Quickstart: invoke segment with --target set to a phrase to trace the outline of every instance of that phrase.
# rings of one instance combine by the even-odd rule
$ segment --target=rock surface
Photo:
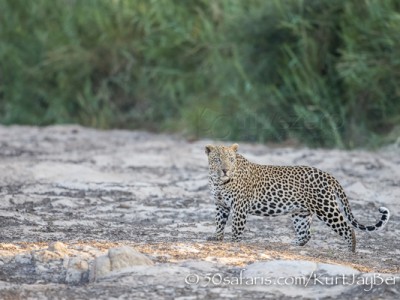
[[[229,222],[225,242],[207,242],[206,238],[214,231],[214,205],[209,199],[207,187],[207,161],[202,147],[213,141],[206,140],[190,143],[176,136],[152,134],[138,131],[102,131],[73,126],[32,127],[0,126],[0,299],[56,299],[104,299],[117,298],[204,299],[238,298],[249,299],[284,299],[288,297],[370,299],[397,299],[400,292],[400,225],[398,200],[400,193],[400,150],[396,145],[373,152],[270,147],[261,145],[241,144],[238,150],[252,161],[264,164],[295,165],[311,165],[329,172],[340,181],[349,197],[353,213],[361,223],[373,224],[379,216],[378,207],[387,206],[393,215],[386,228],[379,232],[369,233],[357,232],[357,254],[348,253],[345,243],[321,222],[315,219],[312,225],[312,239],[305,247],[289,245],[294,236],[290,216],[275,218],[250,217],[243,242],[237,244],[229,242],[231,234]],[[287,283],[244,284],[243,279],[253,281],[258,277],[276,280],[282,277]],[[295,277],[310,278],[310,273],[323,281],[313,280],[307,285],[290,282]],[[358,279],[352,283],[340,281],[342,277]],[[373,278],[376,284],[369,285]]]

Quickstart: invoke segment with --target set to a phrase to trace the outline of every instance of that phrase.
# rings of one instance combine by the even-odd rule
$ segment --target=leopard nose
[[[226,175],[228,170],[226,169],[222,169],[223,174]]]

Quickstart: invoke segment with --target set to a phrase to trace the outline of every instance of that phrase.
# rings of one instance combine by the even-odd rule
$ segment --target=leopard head
[[[238,144],[234,144],[231,146],[225,146],[207,145],[205,148],[205,152],[208,156],[209,168],[209,175],[214,179],[219,180],[223,183],[227,183],[231,179],[235,172],[236,166],[236,155],[238,147]]]

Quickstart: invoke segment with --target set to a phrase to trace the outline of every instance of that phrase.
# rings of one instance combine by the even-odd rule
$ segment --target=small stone
[[[16,255],[14,259],[17,264],[27,264],[31,263],[31,256],[28,254],[20,254]]]
[[[68,283],[72,283],[74,284],[82,282],[87,280],[87,275],[89,267],[87,261],[79,257],[73,257],[68,260],[68,265],[66,273],[66,277],[65,281]]]
[[[67,246],[63,243],[58,241],[50,244],[48,248],[49,251],[57,252],[65,254],[69,253],[68,252]]]
[[[53,260],[58,260],[61,258],[60,254],[52,251],[44,250],[35,250],[37,251],[32,251],[31,253],[33,260],[39,262],[46,263]]]
[[[127,209],[132,208],[130,207],[132,206],[127,203],[120,203],[118,206],[118,208],[122,208]]]
[[[4,263],[10,263],[14,257],[14,253],[11,251],[0,251],[0,260]]]
[[[118,248],[109,249],[108,255],[111,261],[112,271],[121,269],[127,267],[138,265],[153,265],[153,262],[143,254],[127,246],[123,246]]]
[[[89,280],[94,281],[105,276],[109,273],[115,271],[134,266],[152,265],[154,264],[151,260],[141,253],[127,246],[121,246],[123,247],[109,249],[107,255],[103,255],[96,258],[90,271]]]
[[[110,272],[111,272],[111,265],[109,257],[107,255],[103,255],[96,258],[90,271],[89,278],[90,281],[94,281],[102,277],[103,277]]]

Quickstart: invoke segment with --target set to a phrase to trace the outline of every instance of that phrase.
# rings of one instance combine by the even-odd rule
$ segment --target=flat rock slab
[[[361,223],[368,224],[374,223],[380,215],[377,208],[387,206],[392,214],[390,222],[382,231],[369,234],[357,231],[357,254],[348,253],[345,243],[322,223],[315,219],[312,225],[312,239],[305,247],[290,246],[294,234],[289,216],[270,218],[250,217],[243,242],[237,244],[229,242],[231,234],[229,222],[225,243],[206,242],[206,238],[214,231],[214,206],[209,197],[207,187],[207,161],[203,146],[214,141],[204,140],[190,143],[177,136],[153,134],[139,131],[103,131],[73,126],[30,127],[12,126],[0,126],[0,299],[30,298],[107,299],[115,297],[183,299],[258,298],[283,299],[287,297],[325,298],[334,297],[357,299],[398,298],[400,291],[400,238],[399,200],[400,192],[400,148],[395,145],[372,152],[270,147],[262,145],[240,144],[239,151],[252,161],[264,164],[291,165],[310,165],[329,172],[341,182],[350,199],[352,211]],[[311,278],[307,286],[288,282],[296,277]],[[254,282],[255,278],[288,280],[285,284],[273,284],[268,281]],[[339,281],[344,276],[356,278],[353,283]],[[104,267],[96,278],[94,270],[96,266]],[[313,275],[326,281],[311,280]]]

